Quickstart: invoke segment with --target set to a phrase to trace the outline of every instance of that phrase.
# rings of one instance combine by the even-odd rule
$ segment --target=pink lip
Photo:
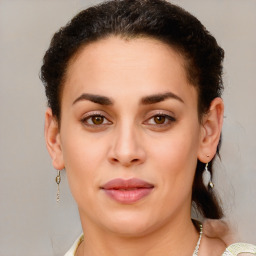
[[[110,197],[118,202],[125,204],[129,204],[134,203],[147,196],[153,190],[154,186],[151,184],[142,180],[134,178],[126,180],[122,179],[114,179],[108,182],[100,188]]]

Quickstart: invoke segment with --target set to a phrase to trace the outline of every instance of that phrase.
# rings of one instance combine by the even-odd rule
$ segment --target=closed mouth
[[[127,180],[118,178],[119,179],[114,179],[108,182],[100,188],[112,199],[118,202],[118,203],[127,204],[131,204],[136,202],[150,194],[154,187],[155,186],[143,180],[138,179],[134,178],[130,179]]]

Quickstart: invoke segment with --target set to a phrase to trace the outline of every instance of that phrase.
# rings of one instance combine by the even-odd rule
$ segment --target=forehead
[[[121,94],[121,91],[135,95],[156,93],[170,90],[177,94],[182,94],[195,88],[189,84],[186,77],[185,62],[183,56],[168,45],[158,40],[149,38],[139,38],[127,40],[119,37],[112,36],[89,44],[81,48],[69,63],[64,88],[64,93],[65,91],[74,96],[85,92],[102,94],[108,96],[115,95],[116,92]]]

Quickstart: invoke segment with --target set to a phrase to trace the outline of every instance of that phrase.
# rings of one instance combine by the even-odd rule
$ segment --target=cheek
[[[104,137],[97,133],[91,133],[86,132],[82,124],[73,117],[72,116],[65,119],[63,117],[63,128],[61,132],[61,139],[62,149],[65,166],[67,168],[69,167],[72,171],[76,172],[80,172],[84,173],[86,168],[86,170],[92,169],[90,165],[95,165],[99,162],[99,158],[103,155],[102,151],[104,151],[104,145],[107,145],[104,141]]]
[[[64,135],[62,139],[62,149],[64,162],[68,180],[70,189],[76,201],[82,200],[86,197],[92,194],[98,184],[98,180],[97,178],[99,174],[101,164],[104,159],[106,149],[99,143],[98,139],[92,138],[91,136],[87,136],[83,130],[79,129],[66,129],[62,131]],[[107,143],[103,144],[104,145],[108,145]]]
[[[161,178],[163,183],[167,185],[166,190],[170,189],[170,185],[173,188],[178,186],[183,187],[187,184],[189,188],[192,183],[197,162],[197,154],[199,143],[199,133],[197,129],[183,129],[185,130],[180,129],[179,132],[173,133],[159,141],[154,144],[155,146],[150,148],[151,152],[151,159],[155,159],[155,167],[161,174]]]

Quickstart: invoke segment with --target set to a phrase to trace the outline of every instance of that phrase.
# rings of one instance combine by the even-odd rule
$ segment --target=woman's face
[[[126,40],[115,37],[111,37],[90,44],[85,47],[74,57],[69,66],[62,96],[61,111],[61,127],[59,137],[60,153],[57,157],[59,162],[58,168],[65,167],[71,191],[78,205],[82,223],[86,223],[87,227],[92,227],[125,235],[142,235],[175,222],[190,218],[191,193],[193,180],[202,138],[202,127],[198,121],[197,102],[197,92],[194,86],[188,83],[185,70],[183,57],[178,54],[170,47],[156,40],[145,38]]]

